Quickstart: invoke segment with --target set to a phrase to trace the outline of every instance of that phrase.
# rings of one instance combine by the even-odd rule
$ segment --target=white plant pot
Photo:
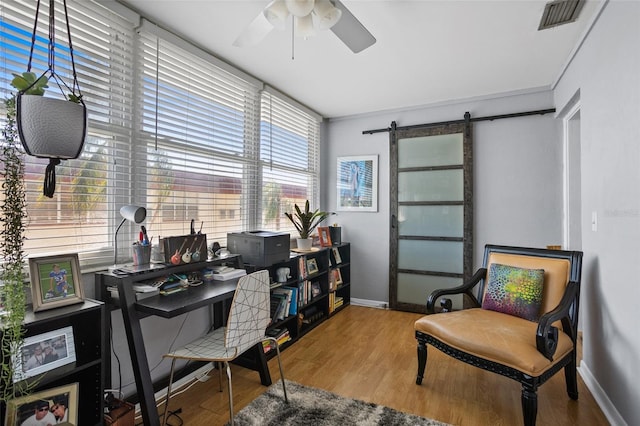
[[[63,100],[34,95],[23,95],[17,95],[16,115],[17,125],[21,142],[28,155],[44,158],[51,158],[68,159],[77,158],[81,153],[87,132],[87,113],[85,105]]]
[[[303,238],[298,238],[297,241],[297,248],[301,250],[307,250],[307,251],[311,250],[312,246],[313,239],[311,238],[301,239]]]

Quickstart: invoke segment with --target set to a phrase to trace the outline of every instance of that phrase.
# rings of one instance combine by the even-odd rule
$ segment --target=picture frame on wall
[[[78,254],[70,254],[33,258],[29,258],[29,263],[33,308],[34,312],[41,311],[83,302],[84,298],[84,290],[81,279]]]
[[[337,211],[378,212],[378,155],[365,155],[363,156],[349,156],[337,158]]]
[[[73,383],[33,393],[29,395],[13,399],[7,402],[7,409],[5,419],[5,426],[20,426],[26,424],[59,424],[78,425],[78,409],[79,405],[78,396],[79,383]]]

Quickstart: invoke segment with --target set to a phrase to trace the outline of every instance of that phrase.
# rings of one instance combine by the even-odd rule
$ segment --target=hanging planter
[[[27,72],[20,75],[16,73],[12,84],[19,89],[16,105],[16,121],[21,142],[27,154],[37,157],[50,159],[45,175],[44,194],[51,199],[55,191],[55,167],[61,160],[77,158],[81,154],[87,133],[87,112],[77,80],[66,1],[63,0],[70,59],[72,67],[73,80],[70,86],[55,72],[55,0],[49,0],[49,24],[48,69],[37,79],[31,70],[40,6],[40,0],[38,0]],[[54,81],[65,99],[43,97],[47,83]]]

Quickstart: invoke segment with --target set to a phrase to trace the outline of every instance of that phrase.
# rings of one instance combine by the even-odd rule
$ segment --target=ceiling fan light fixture
[[[314,7],[314,0],[285,0],[286,6],[289,12],[293,15],[299,18],[305,17],[311,13]]]
[[[263,11],[264,16],[267,20],[270,23],[279,30],[284,30],[286,26],[287,19],[289,15],[289,10],[284,0],[275,0],[270,3]]]
[[[313,20],[311,14],[301,17],[295,17],[294,21],[295,35],[300,37],[307,38],[316,35],[316,29],[313,24]]]
[[[313,12],[313,14],[315,25],[319,30],[326,30],[331,28],[338,22],[342,15],[342,11],[331,4],[330,0],[316,0]]]

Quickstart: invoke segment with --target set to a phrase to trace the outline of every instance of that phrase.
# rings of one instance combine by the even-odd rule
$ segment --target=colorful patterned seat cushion
[[[542,301],[544,277],[544,269],[527,269],[494,263],[490,265],[489,274],[489,280],[481,308],[517,316],[532,321],[537,321],[539,317],[539,312]]]

